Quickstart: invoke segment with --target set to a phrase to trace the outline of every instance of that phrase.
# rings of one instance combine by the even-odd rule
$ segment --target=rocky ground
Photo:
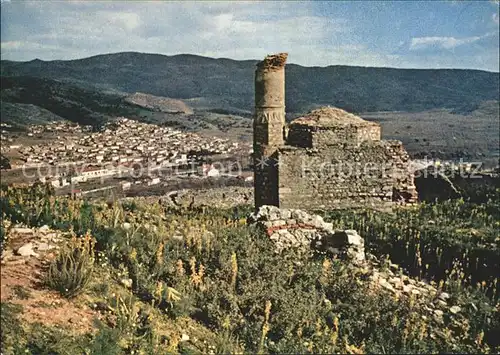
[[[8,302],[22,306],[23,311],[21,316],[23,320],[29,323],[42,323],[46,325],[59,327],[74,333],[87,333],[93,329],[93,319],[101,317],[90,307],[83,302],[71,301],[61,296],[58,292],[50,290],[44,285],[44,276],[48,263],[53,260],[57,251],[66,238],[65,234],[50,229],[46,226],[39,228],[28,228],[20,226],[13,226],[8,233],[8,245],[2,250],[1,259],[1,293],[0,298],[2,302]]]

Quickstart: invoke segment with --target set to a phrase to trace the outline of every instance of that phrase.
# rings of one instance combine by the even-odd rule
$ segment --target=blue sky
[[[170,55],[184,53],[239,59],[259,59],[272,52],[288,51],[290,62],[308,66],[351,65],[414,68],[466,68],[499,71],[499,2],[494,0],[472,1],[332,1],[327,2],[227,1],[214,2],[204,1],[178,2],[157,1],[145,2],[119,1],[53,1],[1,0],[1,58],[13,60],[31,60],[37,58],[45,60],[82,58],[98,54],[125,51],[137,51]]]

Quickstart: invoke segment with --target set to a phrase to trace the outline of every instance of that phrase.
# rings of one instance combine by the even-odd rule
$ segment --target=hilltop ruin
[[[418,199],[413,174],[409,168],[409,157],[401,142],[381,140],[381,128],[377,123],[366,121],[359,117],[338,108],[324,107],[314,110],[308,114],[293,121],[287,126],[285,122],[285,64],[288,54],[283,53],[275,55],[267,56],[257,67],[255,74],[255,109],[253,142],[254,146],[254,172],[255,206],[272,205],[284,208],[295,208],[308,209],[371,206],[396,203],[412,203]]]

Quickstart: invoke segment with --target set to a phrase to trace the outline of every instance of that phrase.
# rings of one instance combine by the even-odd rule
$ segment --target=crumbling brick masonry
[[[376,123],[366,121],[359,117],[334,107],[323,107],[293,121],[285,128],[284,85],[284,72],[286,53],[267,57],[258,65],[255,78],[254,163],[255,199],[256,209],[263,205],[272,205],[284,208],[300,208],[304,209],[375,206],[397,202],[406,203],[416,202],[417,198],[413,174],[409,168],[409,157],[400,141],[382,141],[380,126]]]

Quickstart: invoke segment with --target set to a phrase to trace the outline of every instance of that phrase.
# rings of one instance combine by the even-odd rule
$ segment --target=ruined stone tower
[[[316,209],[325,209],[350,207],[381,207],[395,203],[414,203],[418,198],[414,183],[413,170],[410,169],[410,158],[400,141],[387,141],[381,139],[381,129],[379,124],[363,120],[362,118],[335,107],[322,107],[294,120],[286,128],[285,121],[285,64],[288,54],[282,53],[265,57],[257,66],[255,77],[255,107],[253,147],[254,153],[254,184],[255,206],[272,205],[283,208]]]
[[[254,161],[255,206],[258,207],[265,204],[278,206],[279,201],[278,190],[278,176],[277,149],[284,145],[285,113],[285,64],[287,57],[286,52],[274,55],[267,56],[263,61],[258,63],[255,75],[255,112],[253,128],[254,135],[253,139]]]

